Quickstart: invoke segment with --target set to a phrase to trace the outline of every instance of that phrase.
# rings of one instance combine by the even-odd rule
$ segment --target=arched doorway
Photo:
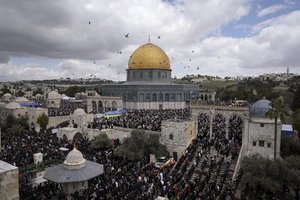
[[[118,102],[114,101],[112,103],[112,111],[118,110],[117,109],[117,103]]]
[[[212,130],[213,138],[218,139],[225,139],[226,137],[226,118],[221,114],[216,114],[213,119],[212,126]]]
[[[210,121],[208,114],[205,113],[201,113],[198,117],[198,137],[203,138],[209,135],[209,126],[210,122],[209,119]]]
[[[103,105],[102,101],[98,101],[98,113],[103,113]]]
[[[93,99],[92,104],[92,113],[95,114],[97,113],[97,105],[95,101]]]
[[[105,110],[106,112],[111,110],[111,109],[110,105],[108,101],[105,101]]]
[[[242,144],[242,129],[243,121],[241,117],[237,115],[232,115],[229,120],[228,134],[228,138],[229,140],[233,140],[235,143]]]
[[[78,141],[79,142],[83,140],[84,140],[84,139],[81,133],[79,132],[78,132],[74,135],[73,140],[74,142]]]

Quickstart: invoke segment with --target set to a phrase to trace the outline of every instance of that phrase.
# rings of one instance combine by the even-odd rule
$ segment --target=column
[[[228,133],[229,125],[229,121],[227,118],[225,123],[226,125],[225,130],[226,128],[226,135],[225,136],[227,140],[228,138]],[[234,138],[233,141],[234,143]]]
[[[213,130],[212,126],[213,118],[212,116],[214,115],[210,114],[210,140],[212,138],[212,134]]]

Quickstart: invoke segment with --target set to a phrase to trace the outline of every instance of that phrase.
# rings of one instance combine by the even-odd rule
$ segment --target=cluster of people
[[[228,123],[228,127],[226,127],[226,121],[225,117],[220,114],[216,114],[213,119],[212,124],[212,137],[215,138],[225,138],[226,136],[226,128],[228,128],[228,139],[233,141],[237,141],[237,143],[241,144],[242,140],[242,126],[243,122],[240,116],[235,115],[231,116]],[[198,135],[201,139],[202,138],[206,136],[209,135],[210,127],[210,119],[208,115],[204,113],[200,113],[198,117]]]
[[[249,107],[249,103],[247,101],[239,100],[223,101],[207,101],[199,100],[194,102],[197,104],[204,105],[222,106],[226,106],[243,107]]]
[[[90,125],[94,128],[102,129],[105,128],[110,128],[114,126],[116,126],[135,129],[139,129],[155,131],[161,131],[161,124],[162,120],[167,120],[171,119],[178,120],[184,120],[189,118],[190,117],[190,113],[189,109],[168,109],[164,110],[134,110],[129,112],[125,115],[119,116],[120,117],[108,118],[103,117],[96,119],[95,119],[94,123]]]
[[[87,111],[87,107],[86,104],[81,101],[75,101],[61,100],[60,106],[59,108],[51,107],[48,108],[48,115],[49,117],[62,116],[67,116],[74,113],[74,112],[77,108],[81,108]]]
[[[62,147],[70,146],[69,141],[61,139],[59,139],[56,135],[51,132],[51,129],[48,129],[47,132],[43,132],[37,133],[31,130],[25,130],[22,134],[16,135],[11,134],[7,133],[7,134],[2,133],[2,150],[0,153],[0,160],[10,163],[21,168],[28,166],[33,164],[33,154],[41,152],[44,160],[62,160],[64,154],[57,148]]]
[[[83,154],[86,159],[99,163],[104,164],[104,174],[89,181],[89,186],[87,190],[74,193],[70,198],[75,199],[154,199],[158,196],[164,196],[170,199],[214,199],[217,197],[224,199],[229,196],[233,196],[236,188],[236,184],[231,184],[231,180],[237,157],[237,153],[239,148],[234,142],[222,137],[217,136],[221,134],[215,134],[215,138],[209,139],[209,134],[203,134],[193,141],[182,156],[179,159],[174,168],[170,166],[160,169],[148,164],[148,157],[136,162],[115,156],[115,149],[120,143],[116,140],[113,147],[99,152],[95,152],[90,148],[91,142],[82,137],[76,146]],[[33,153],[42,152],[45,161],[50,160],[64,160],[66,153],[59,150],[59,147],[73,148],[73,144],[69,141],[65,139],[60,139],[49,129],[45,132],[38,133],[31,131],[26,131],[22,135],[12,136],[9,134],[2,134],[3,151],[0,154],[0,159],[15,165],[19,167],[22,172],[20,175],[20,195],[21,199],[66,199],[66,195],[62,191],[61,187],[56,184],[48,182],[42,186],[35,187],[31,183],[35,175],[31,172],[24,173],[22,169],[33,163]],[[190,114],[189,109],[179,109],[177,110],[138,110],[130,112],[126,115],[120,117],[107,119],[103,118],[98,119],[92,126],[118,126],[159,131],[162,120],[173,119],[181,120],[189,118]],[[217,126],[213,128],[216,133],[223,127]],[[207,122],[206,117],[198,118]],[[207,126],[203,131],[207,131]]]

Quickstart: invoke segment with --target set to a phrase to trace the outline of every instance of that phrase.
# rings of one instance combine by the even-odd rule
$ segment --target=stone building
[[[102,85],[101,90],[104,96],[118,96],[123,98],[125,109],[174,109],[185,108],[190,105],[190,100],[193,98],[197,99],[199,94],[199,85],[188,85],[171,83],[171,68],[170,61],[166,53],[159,47],[150,42],[137,48],[130,57],[128,62],[127,77],[127,81],[121,84],[112,84]]]
[[[170,154],[171,155],[172,155],[175,160],[179,159],[191,142],[192,140],[196,138],[197,134],[196,130],[197,126],[197,122],[195,121],[173,121],[169,120],[167,121],[163,121],[162,123],[160,137],[160,142],[165,145],[166,145]]]
[[[73,126],[76,124],[78,128],[83,128],[88,126],[88,124],[94,121],[94,115],[92,114],[87,114],[83,109],[79,108],[75,110],[73,114],[70,115],[70,125]]]
[[[277,141],[275,141],[275,120],[270,118],[265,115],[271,109],[270,104],[271,102],[265,99],[263,99],[254,103],[250,110],[250,117],[248,125],[248,136],[246,152],[247,155],[259,154],[264,157],[274,159],[274,154],[275,142],[277,143],[276,150],[276,158],[280,157],[281,130],[282,123],[278,118],[277,129]]]
[[[104,96],[99,95],[96,91],[89,91],[86,93],[78,93],[75,95],[75,99],[84,101],[85,103],[86,101],[87,109],[87,113],[101,113],[109,111],[113,111],[123,109],[123,101],[122,97]]]
[[[18,167],[12,165],[1,160],[0,161],[0,199],[3,200],[15,200],[19,199],[19,174]]]
[[[40,128],[38,123],[37,122],[37,118],[44,113],[48,116],[48,110],[44,108],[23,107],[18,103],[14,102],[10,102],[10,103],[5,104],[0,104],[0,119],[2,123],[4,123],[7,117],[7,116],[12,115],[16,117],[17,118],[21,116],[25,116],[29,118],[28,119],[29,128],[35,128],[38,132]]]
[[[231,106],[205,105],[195,102],[191,105],[192,111],[192,117],[194,120],[198,120],[197,129],[199,134],[209,134],[210,138],[213,138],[215,133],[214,127],[215,119],[219,117],[218,126],[222,128],[223,137],[230,140],[235,141],[237,139],[241,146],[242,156],[249,155],[258,154],[264,157],[274,159],[275,137],[275,120],[266,116],[266,114],[270,109],[270,101],[263,99],[254,103],[251,107]],[[278,119],[277,130],[277,139],[276,143],[277,145],[276,154],[278,158],[280,156],[281,126],[281,121]],[[237,120],[241,122],[240,126],[234,128],[239,130],[232,132],[234,129],[230,131],[230,127],[237,126],[234,124]]]
[[[62,95],[61,95],[55,90],[50,92],[46,95],[47,99],[46,97],[46,103],[47,107],[52,107],[59,108],[60,106],[61,101],[62,97]]]
[[[103,174],[104,170],[103,169],[103,165],[93,162],[86,160],[83,156],[81,152],[74,147],[74,149],[68,153],[66,159],[63,163],[53,167],[49,168],[44,176],[44,178],[48,180],[56,183],[61,184],[62,188],[65,193],[70,194],[74,193],[77,191],[84,190],[88,188],[88,180],[89,180]]]

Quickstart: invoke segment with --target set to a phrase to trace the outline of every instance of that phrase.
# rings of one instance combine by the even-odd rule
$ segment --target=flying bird
[[[188,60],[191,61],[191,59]]]
[[[96,64],[95,60],[93,63]]]
[[[88,22],[90,26],[91,24],[90,20],[89,22]]]
[[[161,36],[159,34],[157,38],[160,39],[161,39]]]
[[[129,37],[129,33],[128,32],[125,36],[127,39]]]
[[[111,64],[108,65],[111,66]]]
[[[117,53],[122,54],[122,51],[117,51]]]
[[[192,50],[192,53],[194,53],[194,50]]]
[[[199,67],[197,67],[197,70],[199,70]]]

